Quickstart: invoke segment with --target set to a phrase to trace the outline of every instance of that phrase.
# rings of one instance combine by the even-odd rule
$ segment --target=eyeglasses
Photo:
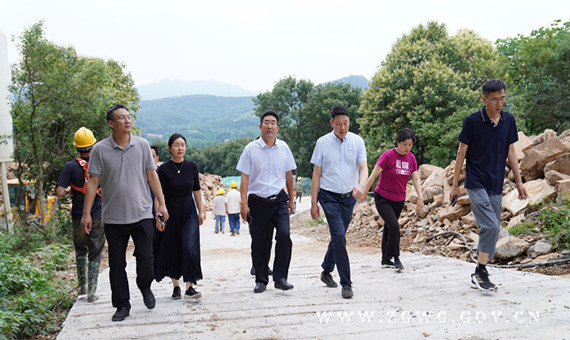
[[[275,121],[264,121],[263,120],[262,125],[267,126],[278,126],[278,123]]]
[[[506,97],[502,97],[498,99],[499,98],[488,99],[490,98],[486,97],[489,102],[493,104],[495,104],[499,103],[499,102],[503,104],[505,103],[507,99]]]
[[[127,120],[132,121],[132,117],[129,115],[125,116],[121,116],[116,118],[115,120],[122,121],[123,121]]]

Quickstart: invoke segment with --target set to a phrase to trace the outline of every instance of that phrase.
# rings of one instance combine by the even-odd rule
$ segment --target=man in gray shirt
[[[132,119],[126,107],[122,105],[114,105],[107,111],[106,118],[112,134],[93,146],[88,171],[90,176],[85,195],[84,209],[81,224],[85,232],[89,234],[92,226],[91,209],[98,185],[101,185],[102,203],[102,220],[109,248],[109,265],[113,307],[118,308],[112,318],[113,321],[123,321],[129,314],[131,305],[127,275],[125,270],[126,264],[126,249],[131,236],[135,245],[135,254],[137,266],[137,285],[141,291],[146,308],[152,309],[155,305],[155,299],[150,287],[154,276],[152,244],[154,227],[152,211],[152,203],[149,186],[158,200],[157,216],[162,216],[164,221],[168,220],[168,215],[161,186],[156,171],[149,144],[145,139],[131,135]]]

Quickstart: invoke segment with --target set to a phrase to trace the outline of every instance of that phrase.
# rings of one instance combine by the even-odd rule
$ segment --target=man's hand
[[[160,215],[162,215],[163,219],[164,222],[168,221],[169,217],[169,214],[165,205],[159,205],[158,210],[157,208],[158,213],[157,216]]]
[[[359,201],[359,202],[363,202],[366,198],[367,195],[366,194],[364,190],[364,188],[359,185],[353,190],[353,197]]]
[[[449,197],[449,201],[452,202],[454,198],[454,197],[458,196],[459,192],[458,186],[454,185],[453,185],[450,192]]]
[[[248,221],[247,216],[249,215],[250,211],[250,209],[247,203],[248,202],[242,202],[241,206],[240,213],[241,218],[245,221]]]
[[[528,198],[528,194],[525,187],[524,186],[522,182],[519,182],[516,184],[519,195],[519,200],[524,200]]]
[[[312,219],[315,220],[317,220],[319,217],[320,213],[318,205],[319,204],[313,203],[311,205],[311,211],[310,209]]]
[[[293,214],[295,210],[295,205],[294,200],[289,200],[288,204],[289,210],[289,215]]]
[[[92,227],[92,219],[90,215],[91,214],[84,214],[82,217],[81,221],[81,225],[83,229],[84,232],[88,235],[89,235]]]

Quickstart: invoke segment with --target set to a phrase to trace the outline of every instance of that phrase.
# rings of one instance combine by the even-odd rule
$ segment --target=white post
[[[9,93],[10,73],[7,50],[7,41],[6,36],[2,30],[0,30],[0,165],[0,169],[1,173],[0,178],[2,182],[2,194],[3,198],[7,224],[7,230],[11,229],[12,220],[6,172],[6,167],[5,163],[12,161],[11,157],[13,152],[12,129],[12,118],[10,112]]]

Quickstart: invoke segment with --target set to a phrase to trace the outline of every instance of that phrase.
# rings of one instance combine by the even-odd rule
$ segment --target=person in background
[[[215,221],[215,233],[221,232],[222,234],[226,233],[224,231],[225,223],[227,212],[227,202],[225,196],[224,198],[225,191],[224,189],[220,189],[216,192],[216,196],[213,201],[213,213]]]
[[[194,285],[203,277],[201,268],[200,247],[200,236],[199,227],[203,222],[203,208],[198,166],[194,162],[183,159],[186,152],[186,140],[182,135],[175,133],[168,139],[168,149],[172,156],[170,160],[162,164],[157,171],[164,194],[167,209],[170,213],[170,219],[165,223],[158,218],[156,222],[157,233],[155,233],[154,250],[155,279],[158,283],[166,276],[171,277],[173,288],[172,299],[181,299],[181,290],[179,280],[181,276],[186,284],[184,298],[201,298],[201,293],[195,290]]]
[[[91,130],[81,127],[74,135],[74,145],[80,156],[66,163],[57,180],[57,194],[60,198],[70,193],[72,197],[72,206],[71,211],[73,235],[73,243],[75,251],[78,283],[79,287],[78,295],[87,295],[87,302],[95,302],[98,298],[96,294],[101,257],[105,242],[104,230],[101,221],[101,194],[96,195],[91,209],[92,223],[91,233],[86,234],[80,225],[83,214],[85,190],[89,177],[87,170],[92,146],[97,142]]]
[[[241,199],[241,195],[236,182],[232,181],[230,185],[230,190],[227,195],[227,203],[228,221],[230,226],[231,236],[240,235],[240,217],[239,215],[240,211]]]
[[[156,300],[150,288],[154,277],[153,260],[153,232],[152,203],[149,186],[156,196],[158,214],[162,214],[164,221],[168,221],[169,216],[164,201],[164,197],[149,144],[145,139],[132,135],[132,117],[124,105],[117,104],[108,109],[106,115],[107,123],[112,131],[111,135],[93,146],[88,169],[90,176],[85,195],[84,209],[81,224],[85,232],[89,235],[93,227],[91,213],[92,206],[97,194],[97,189],[101,183],[102,219],[109,248],[109,271],[112,295],[112,304],[116,309],[111,321],[122,321],[129,315],[131,306],[128,279],[126,271],[126,249],[131,236],[134,242],[137,267],[137,285],[141,292],[145,306],[150,309],[155,307]]]
[[[383,268],[394,268],[399,272],[404,269],[399,257],[400,253],[400,228],[398,220],[404,205],[407,184],[410,176],[418,197],[416,212],[423,217],[424,211],[423,194],[420,179],[417,171],[418,167],[415,157],[410,151],[416,142],[416,137],[408,127],[397,131],[394,143],[395,147],[382,153],[366,183],[366,191],[367,193],[375,180],[379,177],[374,193],[375,206],[384,223],[382,241],[382,257],[381,264]]]
[[[302,194],[302,179],[299,175],[299,177],[297,177],[296,182],[294,187],[295,193],[295,199],[298,199],[299,203],[301,202]]]

